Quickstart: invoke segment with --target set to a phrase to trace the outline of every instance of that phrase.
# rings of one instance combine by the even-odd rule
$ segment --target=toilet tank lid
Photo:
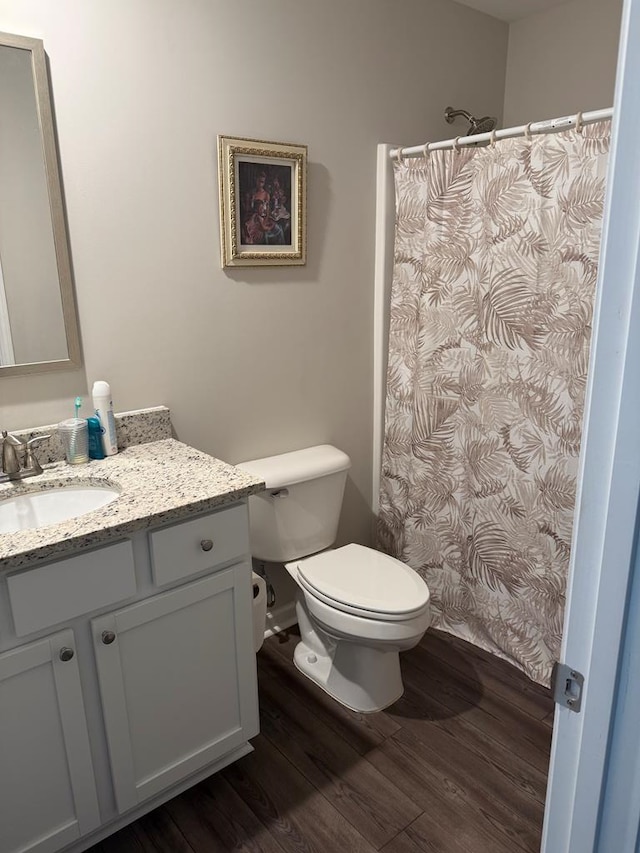
[[[331,445],[319,445],[295,451],[240,463],[235,466],[264,480],[267,489],[277,489],[347,470],[351,467],[350,459],[346,453]]]

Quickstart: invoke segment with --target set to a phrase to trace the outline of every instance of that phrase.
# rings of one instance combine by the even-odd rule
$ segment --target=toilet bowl
[[[333,549],[347,473],[350,466],[349,456],[331,445],[322,445],[239,464],[240,468],[260,477],[266,482],[266,491],[249,499],[251,555],[258,560],[282,562],[297,584],[296,611],[301,638],[294,652],[294,664],[305,675],[347,708],[364,713],[379,711],[396,701],[403,693],[399,653],[417,644],[430,624],[429,589],[420,576],[409,567],[394,558],[356,543]]]
[[[294,651],[294,662],[297,668],[335,699],[351,709],[364,713],[379,711],[397,701],[403,693],[399,653],[416,646],[431,623],[428,587],[416,573],[395,559],[360,545],[350,545],[284,564],[300,588],[295,606],[302,639]]]

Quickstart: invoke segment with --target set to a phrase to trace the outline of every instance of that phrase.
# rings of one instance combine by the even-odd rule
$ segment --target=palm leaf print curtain
[[[431,590],[434,625],[512,662],[539,683],[547,683],[560,647],[599,248],[610,125],[604,121],[581,130],[500,141],[486,148],[434,151],[427,157],[396,163],[396,244],[391,303],[386,412],[379,522],[379,546],[421,573]]]

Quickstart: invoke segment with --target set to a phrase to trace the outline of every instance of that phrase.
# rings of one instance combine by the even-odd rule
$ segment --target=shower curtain
[[[435,151],[428,156],[395,163],[396,237],[391,304],[385,426],[379,518],[379,547],[415,568],[430,586],[434,625],[512,662],[537,682],[548,683],[553,663],[559,656],[600,237],[610,126],[604,121],[577,131],[504,140],[483,148]]]

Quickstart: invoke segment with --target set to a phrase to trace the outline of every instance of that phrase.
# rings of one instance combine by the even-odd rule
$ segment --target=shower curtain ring
[[[494,148],[496,144],[496,133],[495,129],[494,129],[490,131],[490,144],[492,148]]]
[[[460,136],[458,136],[453,140],[452,145],[452,147],[455,153],[458,154],[460,153],[460,148],[459,144]]]
[[[532,134],[531,130],[532,122],[529,122],[525,127],[524,133],[525,139],[529,142],[531,142],[532,138]]]
[[[403,161],[403,149],[399,147],[396,151],[396,158],[398,163],[401,164]]]
[[[430,143],[426,143],[423,147],[424,156],[427,158],[429,157],[430,151],[429,149]]]
[[[583,113],[579,111],[576,115],[575,126],[575,131],[580,134],[582,133],[583,125]]]

